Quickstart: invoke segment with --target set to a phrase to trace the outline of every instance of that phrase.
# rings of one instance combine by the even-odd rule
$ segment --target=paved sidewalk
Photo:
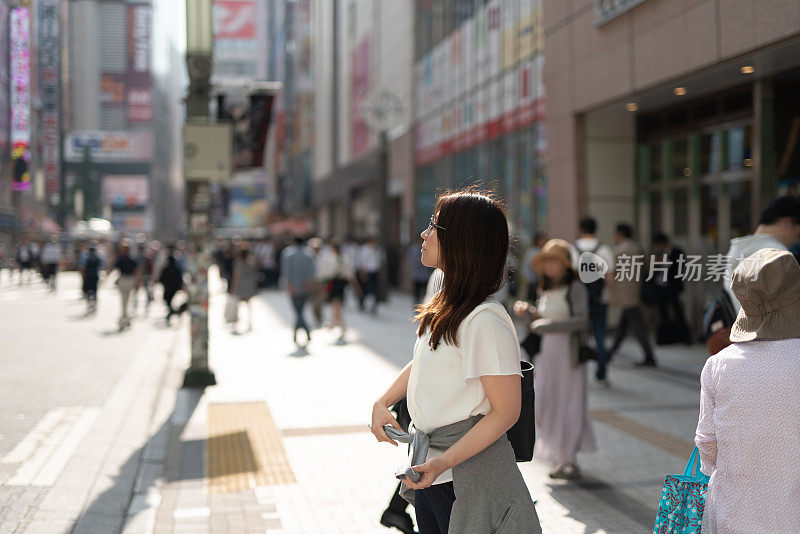
[[[377,522],[396,486],[392,474],[405,452],[375,441],[367,429],[371,404],[410,358],[414,337],[410,299],[398,295],[374,317],[346,308],[350,328],[345,345],[336,344],[336,333],[324,329],[314,330],[308,352],[298,351],[291,341],[291,307],[284,293],[264,293],[254,300],[254,332],[234,336],[222,322],[224,296],[216,286],[211,303],[211,363],[219,384],[203,392],[178,390],[188,355],[182,348],[172,361],[151,426],[154,437],[144,450],[144,467],[124,532],[191,533],[390,533]],[[534,497],[545,533],[643,532],[651,529],[665,473],[682,471],[689,453],[698,410],[699,392],[696,374],[705,360],[701,348],[673,348],[658,352],[664,368],[644,371],[631,365],[639,356],[631,345],[625,345],[612,366],[610,390],[590,385],[590,401],[599,451],[579,457],[585,479],[577,483],[552,482],[547,478],[548,467],[536,461],[519,465]]]
[[[61,273],[57,292],[51,292],[39,281],[21,287],[4,276],[0,282],[0,332],[6,341],[0,354],[3,370],[0,383],[2,433],[0,437],[0,533],[116,533],[121,529],[137,477],[144,444],[151,440],[150,424],[158,395],[164,388],[162,381],[175,342],[188,336],[187,328],[163,328],[159,305],[154,306],[150,317],[136,316],[131,329],[120,333],[115,328],[120,303],[117,291],[108,284],[100,290],[97,316],[84,316],[85,304],[79,300],[80,284],[77,273]]]

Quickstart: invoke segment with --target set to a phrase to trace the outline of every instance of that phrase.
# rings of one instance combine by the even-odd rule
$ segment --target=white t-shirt
[[[419,336],[415,344],[413,362],[409,378],[407,393],[408,409],[415,427],[426,433],[441,427],[464,420],[474,415],[487,414],[491,407],[479,378],[483,376],[514,375],[521,376],[519,343],[513,323],[505,309],[493,296],[475,308],[462,322],[457,333],[458,347],[442,341],[434,352],[429,346],[430,333]],[[438,484],[451,481],[453,473],[449,469],[433,483]],[[428,458],[440,455],[440,451],[430,449]]]

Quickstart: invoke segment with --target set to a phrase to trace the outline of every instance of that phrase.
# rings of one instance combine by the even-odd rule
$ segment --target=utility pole
[[[185,371],[183,387],[200,388],[216,384],[215,374],[209,367],[208,349],[209,345],[208,310],[209,297],[208,282],[208,270],[211,264],[210,250],[211,238],[210,214],[211,204],[210,184],[211,175],[200,180],[186,181],[186,204],[188,215],[190,250],[190,268],[192,282],[189,293],[189,309],[191,321],[191,366]],[[187,24],[187,44],[186,59],[190,81],[187,103],[187,124],[209,124],[209,102],[211,91],[212,56],[213,52],[212,0],[186,0]],[[188,143],[184,148],[184,159],[187,155]]]

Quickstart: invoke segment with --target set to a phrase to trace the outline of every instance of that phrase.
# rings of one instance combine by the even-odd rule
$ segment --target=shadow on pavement
[[[200,479],[204,477],[204,462],[188,461],[188,457],[196,460],[193,449],[199,449],[202,458],[204,440],[181,441],[181,435],[202,398],[203,390],[180,389],[178,393],[173,412],[145,444],[131,455],[120,468],[118,474],[113,477],[114,484],[91,502],[69,530],[75,534],[87,532],[121,532],[130,512],[140,512],[154,506],[153,515],[157,512],[158,503],[147,502],[148,491],[156,486],[160,480],[167,482],[179,480]],[[181,462],[167,462],[167,458],[180,458]]]

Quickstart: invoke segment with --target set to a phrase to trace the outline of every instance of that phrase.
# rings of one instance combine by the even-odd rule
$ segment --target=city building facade
[[[507,204],[509,220],[516,242],[529,243],[534,233],[544,227],[548,214],[548,180],[544,171],[548,143],[544,126],[545,94],[542,79],[544,56],[544,36],[542,30],[542,3],[538,0],[451,0],[441,1],[419,0],[416,7],[415,52],[415,229],[422,229],[431,213],[436,195],[446,189],[476,183],[497,193]]]
[[[689,253],[705,254],[726,253],[729,239],[753,232],[761,208],[774,197],[795,189],[800,176],[800,147],[796,146],[800,115],[796,95],[800,93],[800,4],[791,1],[745,2],[722,0],[626,0],[611,2],[604,0],[544,0],[545,65],[543,81],[549,96],[547,109],[549,229],[554,233],[574,238],[579,216],[590,214],[599,219],[600,237],[609,242],[616,222],[634,222],[639,239],[648,245],[654,233],[664,232]],[[692,285],[688,306],[697,323],[705,302],[718,285]]]

